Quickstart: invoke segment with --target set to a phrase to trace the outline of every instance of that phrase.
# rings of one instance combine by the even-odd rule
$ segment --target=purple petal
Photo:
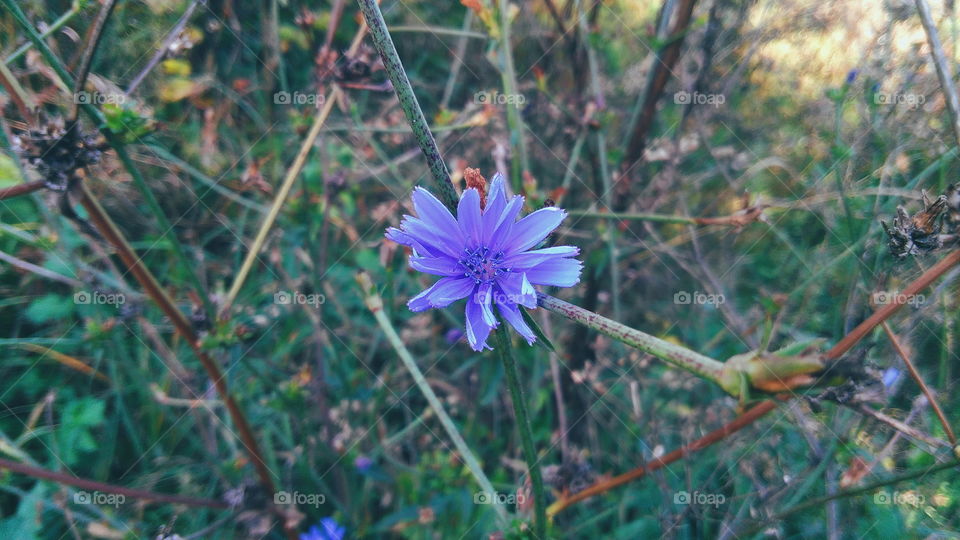
[[[481,242],[481,230],[482,220],[480,206],[480,199],[478,190],[474,188],[470,188],[465,190],[459,202],[457,213],[457,218],[459,222],[459,228],[465,238],[466,244],[470,247],[476,247]]]
[[[536,340],[536,336],[523,319],[519,307],[515,304],[501,304],[498,304],[498,310],[503,318],[527,341],[528,345],[532,345]]]
[[[512,198],[499,216],[494,216],[497,220],[492,226],[488,226],[485,221],[484,234],[490,236],[484,240],[492,250],[499,250],[504,239],[509,238],[512,229],[515,225],[516,218],[523,206],[524,198],[518,195]]]
[[[434,256],[441,254],[445,254],[455,258],[459,257],[464,247],[458,226],[454,224],[457,234],[447,234],[442,230],[435,229],[422,220],[411,216],[406,216],[401,224],[403,231],[418,241],[425,248],[429,250],[428,254]]]
[[[518,272],[510,272],[498,279],[498,284],[503,293],[503,298],[496,298],[498,304],[520,304],[530,308],[536,308],[536,291],[524,273]]]
[[[471,300],[481,306],[484,322],[491,326],[495,327],[497,322],[492,310],[492,305],[495,299],[494,294],[493,285],[489,283],[485,283],[478,286]]]
[[[507,250],[511,253],[515,253],[525,251],[535,246],[544,240],[553,230],[557,228],[566,215],[564,211],[555,207],[548,207],[536,211],[526,216],[515,224],[509,236],[504,243]]]
[[[494,184],[487,196],[486,205],[483,211],[481,222],[481,241],[489,246],[490,239],[496,229],[498,223],[503,214],[506,207],[507,203],[502,184],[502,177],[498,174],[494,179]],[[499,178],[499,188],[497,185]]]
[[[531,268],[545,261],[559,258],[563,258],[576,256],[579,252],[579,248],[572,246],[557,246],[553,247],[519,253],[505,257],[503,265],[513,271]]]
[[[433,257],[411,256],[409,263],[412,268],[421,272],[440,276],[459,277],[463,276],[464,270],[456,260],[446,256]]]
[[[414,205],[418,215],[417,217],[430,226],[437,232],[450,236],[459,235],[459,230],[456,219],[444,205],[437,198],[424,188],[417,187],[413,192],[412,197]]]
[[[531,269],[524,270],[526,277],[532,284],[541,285],[547,285],[565,287],[569,287],[578,284],[582,268],[582,263],[576,259],[568,258],[560,258],[543,262]]]
[[[472,349],[476,351],[481,351],[485,349],[491,349],[486,342],[490,332],[493,327],[485,322],[482,307],[472,300],[468,300],[465,307],[467,337]]]
[[[467,296],[472,292],[475,286],[474,280],[467,278],[462,278],[444,277],[432,286],[419,294],[408,302],[408,308],[412,311],[417,312],[432,308],[441,308]]]

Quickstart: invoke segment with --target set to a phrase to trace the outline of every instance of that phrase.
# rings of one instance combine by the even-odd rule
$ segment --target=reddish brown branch
[[[0,189],[0,200],[4,200],[17,197],[26,194],[34,192],[44,188],[46,182],[42,181],[32,181],[16,185],[8,188]]]
[[[632,130],[623,162],[623,173],[618,180],[618,184],[626,182],[624,189],[629,185],[629,171],[642,159],[648,134],[653,125],[657,103],[668,81],[679,58],[684,38],[689,26],[696,0],[682,0],[677,8],[677,17],[666,46],[658,51],[651,78],[645,94],[643,104]]]
[[[49,480],[60,484],[72,486],[80,489],[121,495],[139,500],[183,505],[225,509],[230,507],[226,502],[210,499],[157,493],[151,491],[114,485],[77,477],[69,474],[53,471],[0,458],[0,468],[39,479]]]
[[[135,278],[170,320],[176,330],[189,344],[200,361],[224,403],[238,431],[242,443],[256,471],[263,489],[270,493],[277,493],[271,472],[267,467],[253,432],[245,416],[229,390],[224,376],[216,362],[201,348],[198,338],[192,326],[186,317],[175,305],[150,271],[145,267],[109,216],[92,196],[84,184],[80,183],[80,201],[90,216],[90,220],[101,234],[116,250],[118,255]],[[285,526],[288,537],[295,538],[294,532]]]
[[[898,339],[893,333],[889,325],[884,321],[882,326],[891,343],[898,354],[902,359],[915,382],[920,386],[921,390],[928,400],[931,406],[941,423],[953,447],[957,445],[957,439],[943,411],[939,405],[933,393],[926,384],[907,353],[901,345]]]
[[[548,510],[548,515],[552,516],[578,502],[613,489],[681,459],[689,454],[710,446],[758,420],[775,409],[775,402],[769,400],[760,403],[729,423],[691,443],[669,453],[645,465],[613,478],[601,481],[571,496],[556,502]],[[905,303],[899,301],[910,295],[915,295],[960,262],[960,251],[954,251],[945,257],[902,290],[901,294],[895,296],[895,301],[884,306],[860,324],[823,355],[826,360],[836,360],[846,353],[871,331],[895,313]]]

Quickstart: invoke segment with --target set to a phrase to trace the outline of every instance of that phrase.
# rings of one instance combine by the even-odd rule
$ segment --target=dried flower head
[[[893,221],[893,226],[888,225],[885,221],[881,222],[888,237],[888,245],[891,252],[895,257],[902,258],[935,250],[942,246],[940,235],[943,225],[943,216],[948,207],[946,196],[942,195],[932,202],[928,201],[925,193],[923,197],[925,209],[911,217],[902,206],[897,206],[897,216]]]

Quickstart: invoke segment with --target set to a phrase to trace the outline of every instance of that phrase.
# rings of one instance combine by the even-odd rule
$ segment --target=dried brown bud
[[[486,198],[486,190],[487,182],[481,173],[479,169],[467,167],[464,171],[464,177],[467,189],[474,188],[479,192],[481,209],[485,208]]]

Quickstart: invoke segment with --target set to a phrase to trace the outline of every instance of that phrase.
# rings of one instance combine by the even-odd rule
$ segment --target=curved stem
[[[541,472],[535,448],[525,399],[519,381],[519,377],[512,351],[510,340],[505,324],[501,323],[496,331],[497,351],[503,363],[514,409],[518,427],[532,485],[535,509],[534,531],[537,538],[545,538],[546,522],[546,510],[544,490]]]

